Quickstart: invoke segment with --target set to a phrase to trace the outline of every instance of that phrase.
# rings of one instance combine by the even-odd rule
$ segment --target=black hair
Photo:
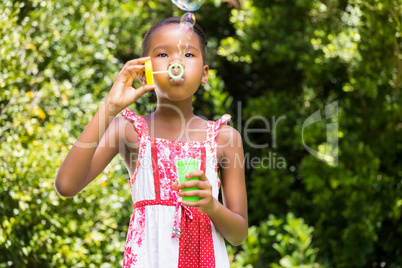
[[[164,19],[153,25],[146,33],[143,39],[142,44],[142,57],[147,56],[148,54],[150,42],[150,38],[153,32],[161,27],[165,25],[176,23],[176,24],[180,24],[181,17],[170,17],[165,19]],[[207,46],[206,36],[203,30],[199,24],[195,23],[193,27],[194,32],[198,35],[204,64],[206,64],[206,44]]]

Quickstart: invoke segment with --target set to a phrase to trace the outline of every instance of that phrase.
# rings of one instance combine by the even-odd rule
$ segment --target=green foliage
[[[209,116],[209,118],[214,115],[221,115],[227,113],[232,103],[233,99],[226,91],[223,91],[224,86],[224,82],[217,76],[216,70],[209,69],[209,77],[208,84],[204,85],[204,91],[200,90],[198,94],[202,94],[201,98],[202,98],[204,106],[202,109],[204,116]],[[205,106],[206,103],[209,104],[210,108]]]
[[[276,158],[283,157],[286,161],[286,168],[271,166],[270,170],[258,166],[250,170],[248,189],[251,222],[256,223],[266,218],[267,212],[282,215],[290,210],[302,215],[308,224],[315,227],[315,245],[321,253],[317,262],[326,263],[332,267],[377,267],[382,263],[396,268],[402,262],[399,242],[402,238],[400,206],[401,172],[401,113],[400,109],[402,66],[401,18],[402,8],[398,1],[289,1],[250,1],[244,0],[241,10],[233,10],[231,20],[236,30],[235,34],[221,41],[219,54],[231,63],[228,72],[220,71],[234,99],[234,104],[238,100],[245,100],[241,114],[243,123],[257,115],[264,118],[283,118],[276,126],[270,122],[270,135],[249,135],[250,141],[246,149],[251,157],[263,158],[276,153]],[[327,138],[338,139],[339,162],[329,156],[332,148],[326,144]],[[302,127],[308,117],[319,110],[322,120],[307,127]],[[326,105],[338,103],[337,115],[332,118],[325,117]],[[327,137],[328,124],[337,124],[338,132]],[[265,127],[258,119],[250,125],[255,128]],[[305,144],[317,152],[317,157],[308,154]],[[266,144],[267,139],[270,143],[269,147],[258,149],[253,144]],[[237,79],[230,76],[233,72],[246,74]]]
[[[312,246],[312,235],[314,228],[307,225],[302,218],[296,218],[292,213],[288,213],[284,219],[278,218],[271,214],[269,215],[268,219],[260,223],[258,227],[254,226],[250,226],[248,239],[240,246],[238,250],[242,250],[234,256],[235,251],[232,247],[228,246],[232,263],[231,267],[268,267],[267,264],[272,268],[281,267],[287,267],[312,268],[321,267],[318,263],[314,263],[318,254],[318,250]]]
[[[70,146],[97,107],[97,103],[104,95],[104,89],[111,86],[118,61],[111,52],[113,45],[108,38],[109,25],[103,20],[107,9],[98,1],[79,5],[77,1],[2,1],[1,6],[1,58],[2,72],[0,76],[1,138],[1,163],[0,172],[3,182],[0,187],[1,204],[0,267],[98,267],[102,265],[117,266],[120,260],[118,252],[122,251],[130,211],[125,202],[129,203],[129,193],[119,166],[115,162],[105,173],[103,180],[115,174],[116,180],[110,181],[107,187],[102,187],[98,181],[74,199],[62,199],[54,190],[53,183],[57,169]]]

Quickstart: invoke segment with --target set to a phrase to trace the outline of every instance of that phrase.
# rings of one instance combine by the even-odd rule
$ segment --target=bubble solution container
[[[199,170],[199,160],[197,159],[181,159],[183,160],[178,160],[175,162],[176,164],[177,171],[179,183],[183,183],[187,181],[194,180],[199,180],[199,178],[197,177],[189,179],[186,179],[185,176],[186,175],[191,172]],[[182,197],[182,200],[195,202],[194,201],[199,201],[199,197]],[[194,187],[191,188],[184,189],[181,191],[197,190],[200,188]]]

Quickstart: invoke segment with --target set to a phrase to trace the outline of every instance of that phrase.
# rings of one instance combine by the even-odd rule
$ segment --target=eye
[[[160,57],[167,57],[169,56],[165,53],[161,53],[156,56]]]
[[[190,53],[186,53],[185,56],[186,57],[194,57],[194,55]]]

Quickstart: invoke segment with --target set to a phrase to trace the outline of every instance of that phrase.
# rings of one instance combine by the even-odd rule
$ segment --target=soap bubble
[[[180,30],[184,31],[186,34],[190,34],[190,38],[193,31],[193,27],[195,23],[196,19],[194,14],[190,12],[187,12],[181,17],[180,22]]]
[[[183,10],[188,11],[194,11],[198,10],[201,6],[203,4],[204,0],[172,0],[172,4],[173,3],[178,7]]]
[[[196,19],[194,14],[190,12],[186,12],[181,18],[180,22],[181,24],[183,23],[187,23],[193,26],[194,26]]]

